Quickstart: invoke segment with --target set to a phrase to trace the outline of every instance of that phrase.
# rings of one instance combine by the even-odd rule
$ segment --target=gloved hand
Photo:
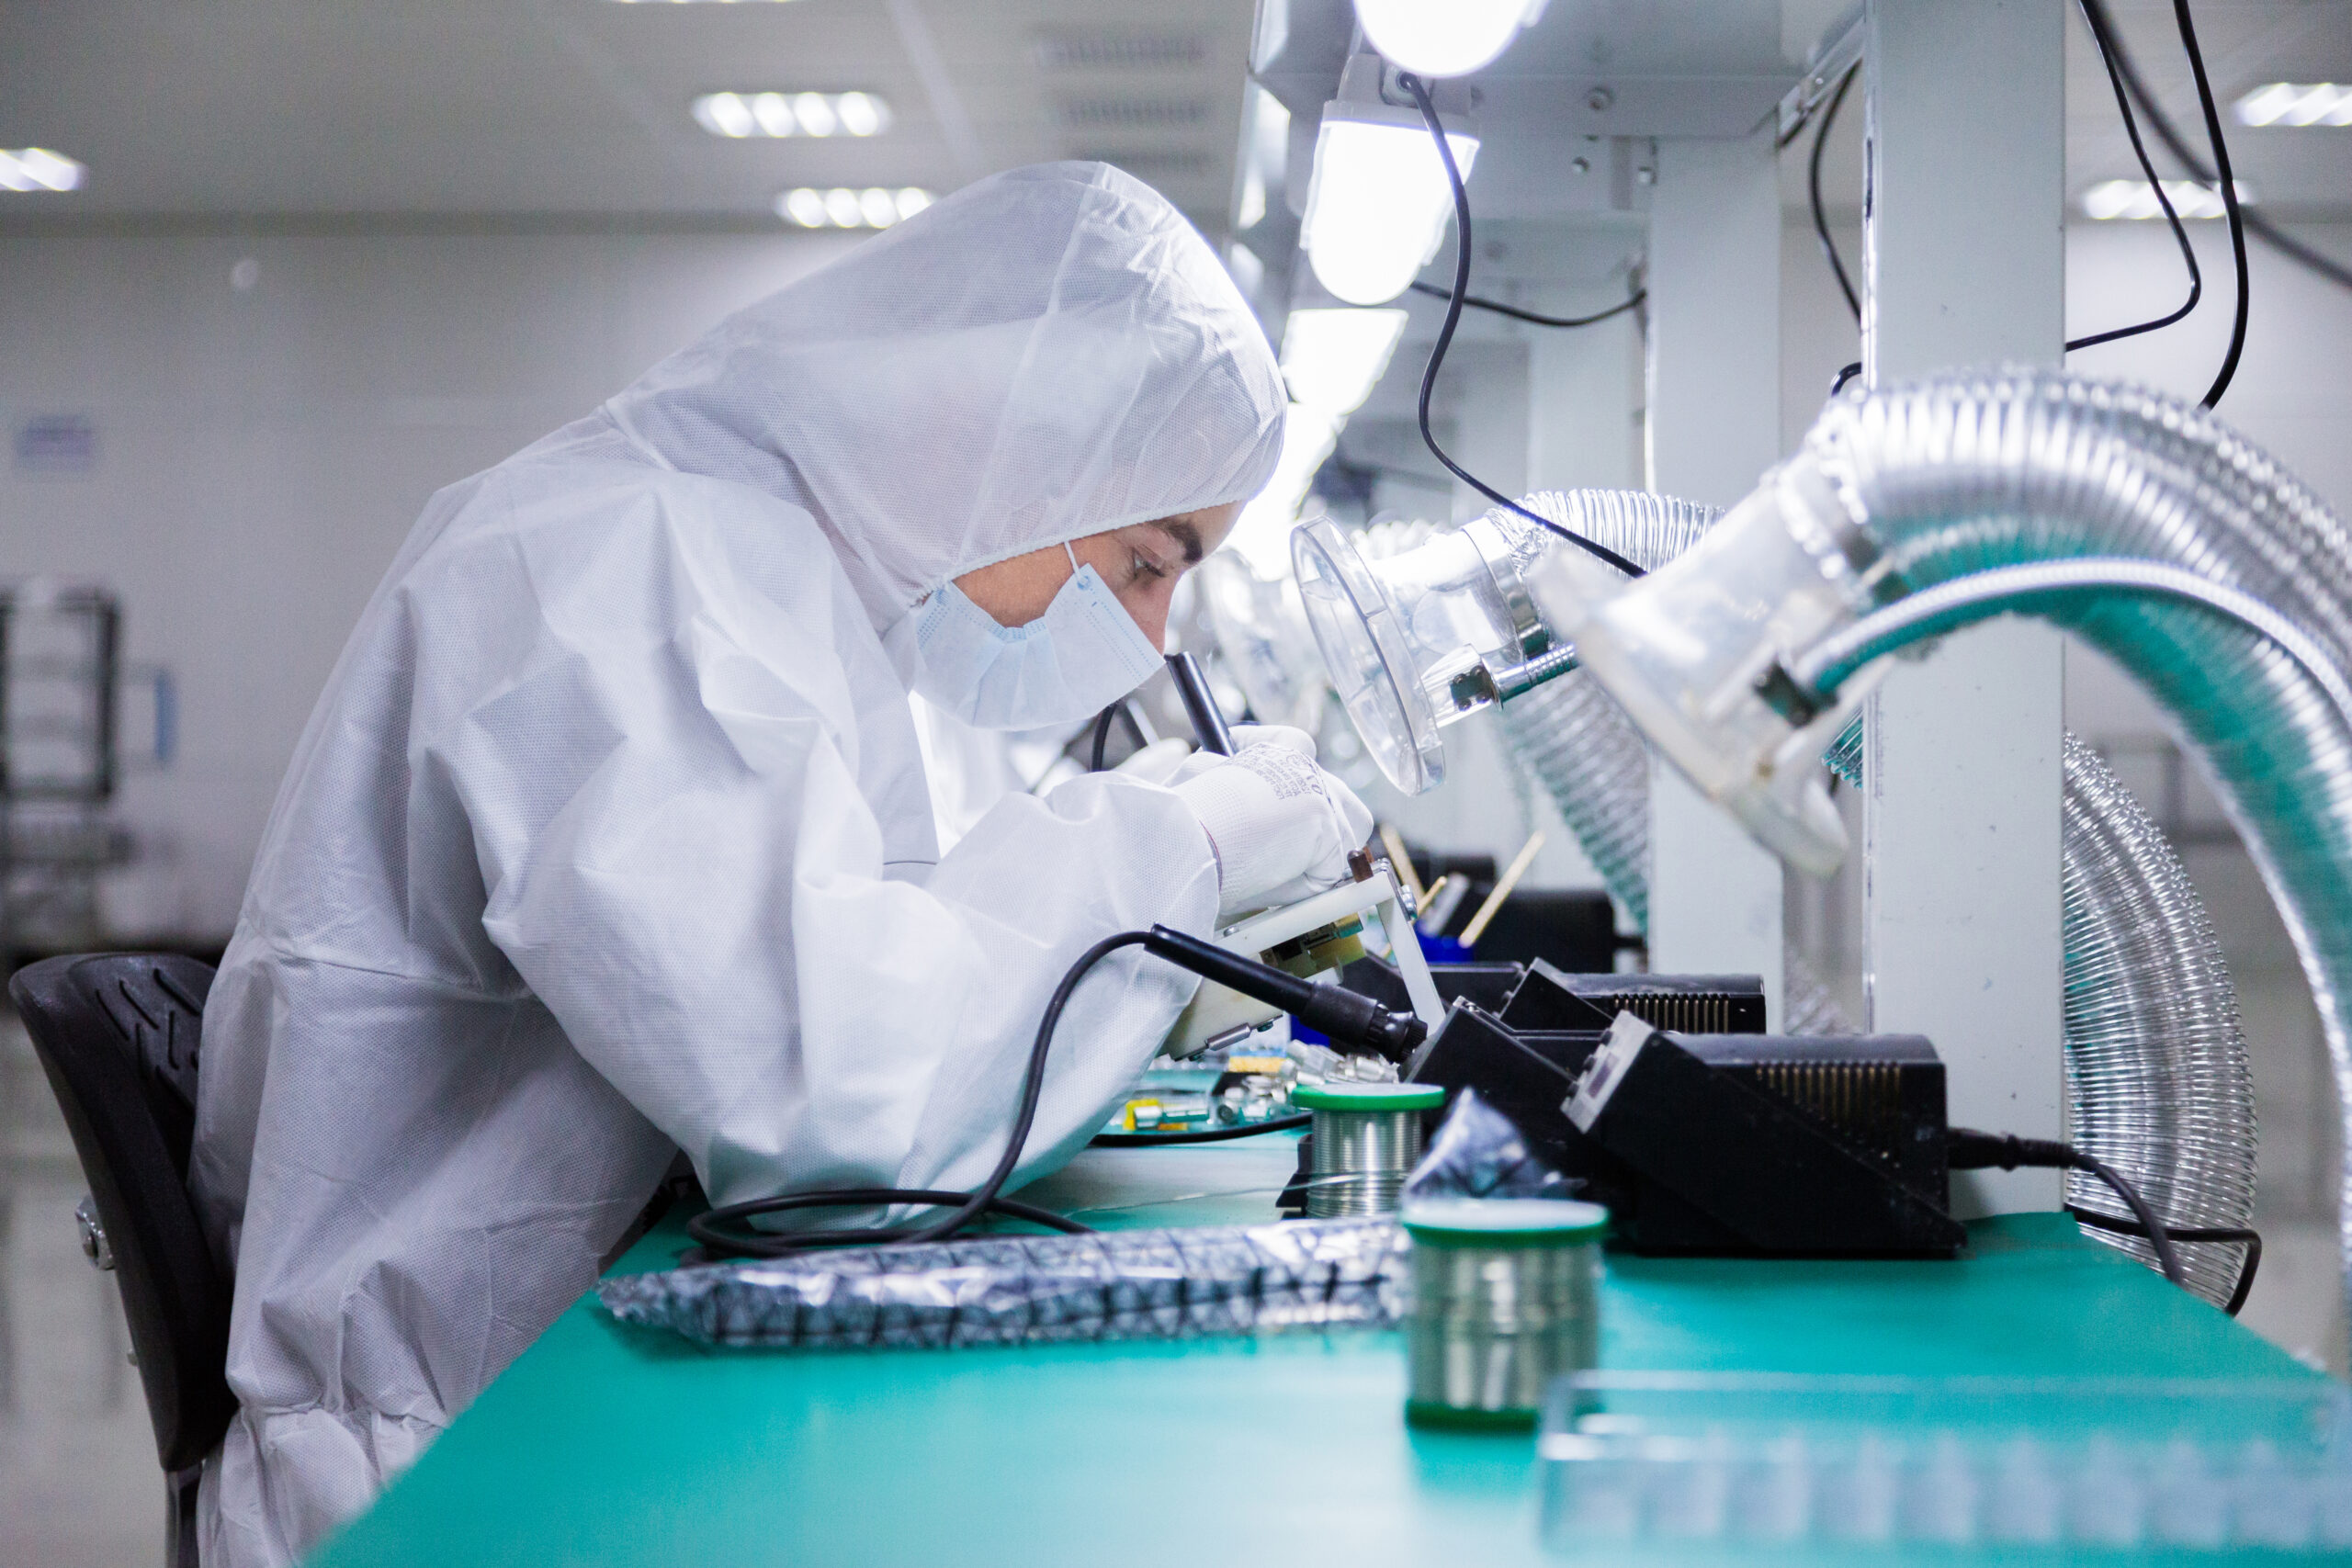
[[[1136,750],[1111,770],[1120,775],[1170,787],[1227,759],[1197,749],[1192,741],[1179,737],[1165,737]],[[1283,745],[1311,758],[1317,754],[1314,739],[1305,731],[1292,727],[1240,725],[1229,728],[1237,752],[1258,741],[1270,741]]]
[[[1204,825],[1218,860],[1221,917],[1294,901],[1348,879],[1347,855],[1363,845],[1372,830],[1372,815],[1343,783],[1314,763],[1314,742],[1305,732],[1279,726],[1237,730],[1237,755],[1186,759],[1192,773],[1179,775],[1171,785]]]
[[[1186,767],[1193,750],[1192,742],[1175,737],[1168,737],[1140,747],[1111,770],[1115,774],[1161,785],[1171,784],[1181,770]]]

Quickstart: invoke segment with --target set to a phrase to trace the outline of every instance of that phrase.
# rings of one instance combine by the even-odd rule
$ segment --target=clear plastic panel
[[[1395,786],[1408,795],[1423,793],[1443,781],[1443,754],[1434,714],[1413,673],[1401,618],[1352,545],[1328,519],[1298,527],[1292,538],[1294,567],[1307,617],[1334,689],[1375,762]]]
[[[1604,1562],[1728,1549],[1780,1553],[1870,1547],[1903,1552],[1970,1546],[2030,1548],[2059,1562],[2097,1554],[2261,1550],[2341,1557],[2352,1541],[2352,1445],[2344,1388],[2320,1377],[2269,1380],[2041,1379],[1601,1371],[1577,1372],[1554,1382],[1539,1442],[1544,1540],[1555,1551]]]
[[[1486,672],[1488,663],[1517,664],[1522,636],[1488,559],[1512,559],[1511,547],[1498,535],[1481,542],[1483,522],[1442,534],[1394,557],[1372,561],[1328,518],[1303,525],[1293,536],[1294,564],[1306,615],[1332,681],[1366,745],[1390,781],[1408,794],[1422,793],[1443,780],[1443,753],[1437,729],[1494,704],[1495,688]]]

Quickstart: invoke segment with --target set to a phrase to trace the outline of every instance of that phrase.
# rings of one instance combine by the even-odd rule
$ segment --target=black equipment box
[[[1660,1032],[1645,1015],[1686,1010],[1761,1024],[1761,987],[1745,976],[1565,976],[1538,967],[1496,1013],[1464,998],[1416,1055],[1407,1077],[1455,1090],[1470,1087],[1513,1122],[1534,1153],[1611,1208],[1617,1242],[1636,1251],[1736,1256],[1952,1256],[1964,1235],[1949,1215],[1944,1071],[1929,1043],[1917,1036],[1791,1037],[1717,1031]],[[1628,1060],[1611,1067],[1585,1127],[1571,1120],[1569,1103],[1607,1040]],[[1605,998],[1623,998],[1628,1021],[1577,1028],[1515,1028],[1508,1020],[1588,1021]]]
[[[1607,1031],[1620,1011],[1628,1011],[1660,1029],[1716,1033],[1764,1032],[1765,999],[1760,976],[1565,973],[1539,959],[1529,965],[1527,977],[1502,1007],[1491,1009],[1508,1027],[1522,1032]]]

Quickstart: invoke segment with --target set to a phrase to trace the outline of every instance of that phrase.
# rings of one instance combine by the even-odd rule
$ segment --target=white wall
[[[107,583],[122,596],[126,657],[171,665],[182,697],[181,752],[170,772],[129,779],[120,813],[160,858],[128,923],[202,938],[226,935],[270,804],[295,739],[356,615],[428,495],[586,411],[719,316],[820,264],[849,242],[783,235],[539,234],[253,237],[0,237],[0,417],[12,432],[30,414],[81,413],[96,422],[98,463],[88,476],[42,476],[0,468],[0,581],[39,574]],[[232,267],[247,257],[259,264],[250,289],[234,287]]]

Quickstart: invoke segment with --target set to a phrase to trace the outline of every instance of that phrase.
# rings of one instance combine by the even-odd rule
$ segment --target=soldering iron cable
[[[1392,1013],[1373,1000],[1335,987],[1320,986],[1163,926],[1108,935],[1087,949],[1068,969],[1041,1014],[1023,1077],[1021,1094],[1002,1154],[986,1181],[968,1193],[913,1189],[867,1188],[793,1192],[718,1207],[689,1221],[690,1233],[713,1253],[778,1257],[820,1247],[912,1244],[947,1239],[985,1213],[995,1213],[1070,1233],[1084,1233],[1089,1227],[1001,1195],[1019,1165],[1039,1107],[1049,1049],[1062,1013],[1079,985],[1102,959],[1125,947],[1144,946],[1153,956],[1291,1012],[1339,1043],[1374,1049],[1398,1060],[1426,1035],[1426,1026],[1411,1013]],[[763,1214],[842,1207],[854,1208],[944,1207],[946,1215],[910,1228],[867,1226],[795,1232],[769,1232],[749,1223]]]

